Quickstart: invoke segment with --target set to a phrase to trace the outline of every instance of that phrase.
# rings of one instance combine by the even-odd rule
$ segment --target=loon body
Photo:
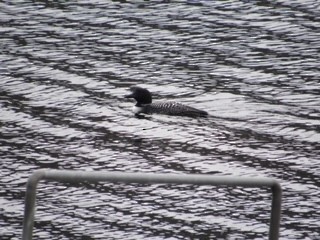
[[[208,115],[208,113],[202,110],[197,109],[189,106],[184,105],[180,103],[171,101],[162,102],[158,102],[152,103],[152,96],[150,92],[146,89],[139,87],[131,87],[130,90],[132,92],[124,97],[129,98],[134,98],[137,102],[134,108],[134,113],[137,115],[141,113],[149,114],[153,114],[153,113],[170,115],[183,116],[190,116],[194,117],[203,116],[203,117]]]

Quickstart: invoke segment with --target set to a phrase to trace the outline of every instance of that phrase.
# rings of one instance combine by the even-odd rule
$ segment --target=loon
[[[152,103],[152,95],[147,89],[135,86],[130,88],[131,93],[125,96],[125,98],[134,98],[137,102],[134,107],[134,111],[135,115],[139,115],[141,113],[149,114],[156,113],[161,114],[181,116],[198,117],[204,117],[209,114],[205,111],[201,110],[188,106],[184,105],[180,103],[171,101],[163,102],[158,102]]]

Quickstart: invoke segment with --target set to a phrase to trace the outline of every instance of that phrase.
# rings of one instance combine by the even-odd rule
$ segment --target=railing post
[[[27,184],[26,191],[24,215],[23,224],[23,232],[22,239],[25,240],[30,240],[32,239],[34,220],[36,201],[36,197],[37,185],[40,180],[45,176],[45,170],[36,170],[29,178]]]
[[[269,240],[277,240],[279,237],[280,222],[281,216],[281,208],[282,190],[280,185],[278,182],[274,181],[274,183],[272,187],[271,186],[272,192],[272,201],[271,216],[270,221],[269,236]]]

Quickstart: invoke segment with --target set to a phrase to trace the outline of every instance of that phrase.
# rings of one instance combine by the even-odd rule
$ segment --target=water
[[[33,171],[40,168],[170,173],[204,173],[222,175],[269,177],[279,180],[283,188],[283,206],[280,239],[320,239],[319,189],[320,93],[319,49],[320,41],[319,5],[316,0],[305,1],[251,2],[241,1],[194,1],[170,3],[160,1],[129,3],[98,1],[33,1],[4,1],[0,3],[1,60],[0,87],[0,157],[1,161],[0,184],[0,239],[19,239],[21,235],[26,180]],[[34,239],[241,239],[266,239],[269,225],[271,194],[269,189],[211,187],[207,186],[120,184],[67,184],[50,183],[39,185]],[[206,119],[155,115],[136,119],[131,112],[133,103],[122,97],[133,84],[149,88],[154,94],[154,98],[176,100],[207,111],[212,115]]]

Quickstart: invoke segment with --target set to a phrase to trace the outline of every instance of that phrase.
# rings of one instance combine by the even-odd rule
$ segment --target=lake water
[[[34,170],[42,168],[95,171],[119,171],[149,173],[203,173],[221,176],[271,177],[278,180],[283,188],[283,199],[280,239],[320,239],[320,66],[320,5],[317,0],[299,1],[174,1],[126,2],[110,1],[0,1],[0,239],[21,239],[26,180]],[[34,239],[267,239],[270,213],[271,194],[268,189],[178,185],[113,184],[109,183],[79,184],[41,183],[39,187],[34,235]],[[208,111],[211,116],[207,118],[196,118],[155,115],[137,118],[132,113],[133,102],[123,97],[134,84],[145,87],[154,93],[154,100],[173,100]]]

